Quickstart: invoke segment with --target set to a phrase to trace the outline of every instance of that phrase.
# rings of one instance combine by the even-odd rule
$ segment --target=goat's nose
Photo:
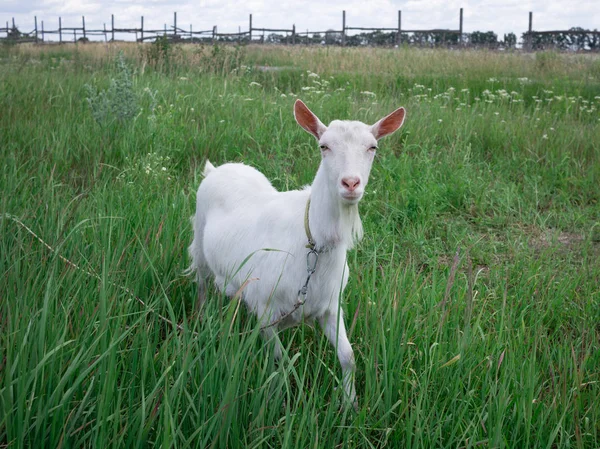
[[[344,188],[350,192],[353,192],[360,184],[360,179],[357,177],[346,177],[342,178],[341,183]]]

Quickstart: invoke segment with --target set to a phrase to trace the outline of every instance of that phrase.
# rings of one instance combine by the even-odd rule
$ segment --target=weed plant
[[[86,99],[92,115],[94,119],[100,126],[105,127],[115,122],[117,122],[122,125],[126,122],[131,121],[137,113],[138,107],[138,95],[134,89],[132,75],[131,71],[124,59],[123,53],[121,51],[115,61],[116,69],[116,75],[110,79],[109,86],[105,89],[97,89],[88,84],[84,86],[87,93]]]

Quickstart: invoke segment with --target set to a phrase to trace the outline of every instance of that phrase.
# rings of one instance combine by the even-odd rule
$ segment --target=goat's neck
[[[362,225],[357,204],[351,205],[342,203],[337,187],[330,184],[324,169],[321,165],[311,187],[311,200],[309,214],[309,223],[311,231],[318,249],[329,249],[341,247],[345,249],[351,248],[355,241],[362,239]]]

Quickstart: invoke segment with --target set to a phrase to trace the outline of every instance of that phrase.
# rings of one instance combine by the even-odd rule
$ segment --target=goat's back
[[[265,196],[269,196],[277,192],[266,177],[256,169],[242,163],[228,163],[215,168],[211,166],[205,170],[206,177],[200,184],[197,197],[199,205],[207,215],[214,207],[229,211],[264,200]]]

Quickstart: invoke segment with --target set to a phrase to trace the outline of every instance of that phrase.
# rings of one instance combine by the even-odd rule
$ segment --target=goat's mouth
[[[344,203],[349,204],[354,204],[358,203],[361,199],[363,195],[363,191],[354,191],[350,192],[348,191],[344,191],[339,193]]]

